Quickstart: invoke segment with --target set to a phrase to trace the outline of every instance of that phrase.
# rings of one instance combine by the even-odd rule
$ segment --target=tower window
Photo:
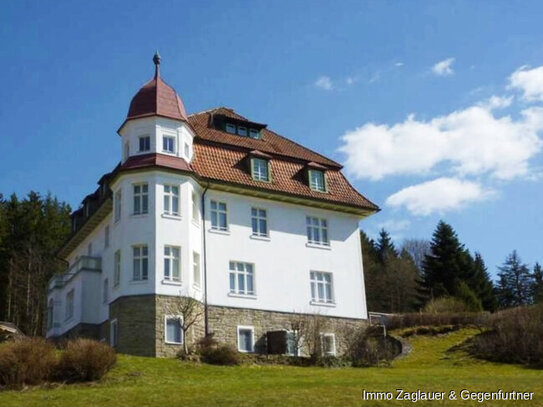
[[[238,126],[237,129],[237,134],[241,136],[247,136],[247,128],[242,126]]]
[[[150,137],[148,136],[142,136],[140,137],[139,138],[139,152],[143,152],[150,151]]]
[[[163,136],[163,151],[169,153],[175,153],[175,137],[169,136]]]

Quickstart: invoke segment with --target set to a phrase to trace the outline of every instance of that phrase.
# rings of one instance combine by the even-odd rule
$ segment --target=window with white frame
[[[164,246],[164,279],[170,281],[180,281],[180,248],[172,246]]]
[[[269,164],[268,160],[259,158],[251,158],[251,169],[253,179],[259,181],[270,181],[269,172]]]
[[[117,346],[118,342],[118,324],[117,319],[114,319],[110,321],[110,346],[115,347]]]
[[[103,282],[103,303],[107,304],[108,302],[108,295],[109,285],[107,277]]]
[[[295,356],[299,356],[300,354],[300,342],[301,342],[298,337],[298,335],[299,335],[297,331],[287,331],[286,336],[286,351],[287,355]]]
[[[211,228],[215,230],[226,231],[228,230],[227,207],[227,204],[223,202],[219,202],[211,200],[210,204],[211,210]]]
[[[127,142],[125,142],[124,147],[124,160],[127,160],[129,157],[130,150],[129,143]]]
[[[184,154],[187,159],[189,158],[190,154],[190,149],[189,144],[185,142],[184,145]]]
[[[164,185],[164,214],[175,216],[179,216],[179,186],[169,185]]]
[[[120,250],[117,250],[114,254],[114,283],[113,281],[114,287],[115,287],[119,286],[120,282],[121,270],[121,254]]]
[[[137,245],[133,247],[133,280],[135,281],[148,280],[148,245]]]
[[[163,136],[163,152],[171,153],[175,153],[175,137],[171,136]]]
[[[200,262],[200,257],[199,253],[195,252],[193,252],[193,283],[196,287],[200,287],[201,285],[201,281]]]
[[[323,356],[335,356],[336,352],[335,338],[335,334],[333,333],[324,333],[322,334],[321,335],[321,347]]]
[[[238,347],[238,351],[246,353],[254,352],[254,328],[251,326],[237,326]]]
[[[267,237],[268,235],[267,212],[265,209],[256,208],[252,207],[251,212],[252,234],[256,236]]]
[[[47,329],[51,329],[53,327],[54,319],[54,301],[52,297],[48,302],[47,313]]]
[[[151,146],[150,148],[151,141],[150,136],[140,136],[139,139],[139,152],[145,152],[150,151]]]
[[[192,203],[192,220],[198,224],[200,216],[199,211],[199,202],[197,193],[193,191],[191,195]]]
[[[243,126],[238,126],[237,129],[237,134],[241,136],[247,136],[247,128]]]
[[[114,218],[115,222],[119,221],[121,217],[122,194],[122,193],[121,189],[119,189],[119,190],[115,192],[114,199]]]
[[[183,342],[182,320],[182,316],[171,316],[165,315],[165,342],[171,344],[182,344]]]
[[[73,317],[74,313],[74,289],[71,289],[66,295],[65,319],[67,320]]]
[[[328,303],[330,304],[334,302],[333,295],[333,287],[332,274],[327,272],[310,271],[310,280],[312,301],[319,303]]]
[[[260,132],[258,130],[254,129],[250,129],[249,132],[249,137],[255,139],[259,139],[260,137]]]
[[[230,293],[234,294],[243,295],[255,295],[254,282],[254,265],[250,263],[230,261],[229,265],[230,275]]]
[[[148,183],[143,183],[141,184],[137,184],[133,185],[133,214],[137,215],[140,214],[148,214]]]
[[[326,190],[325,175],[323,171],[317,170],[309,170],[309,174],[310,188],[313,190],[321,192],[326,192]]]
[[[109,225],[107,225],[105,226],[104,235],[104,248],[108,248],[110,244],[110,229]]]
[[[328,231],[328,227],[327,220],[322,218],[306,216],[306,220],[307,232],[308,243],[312,244],[321,245],[329,245]]]
[[[227,123],[225,127],[226,131],[227,132],[231,134],[236,134],[236,126],[230,123]]]

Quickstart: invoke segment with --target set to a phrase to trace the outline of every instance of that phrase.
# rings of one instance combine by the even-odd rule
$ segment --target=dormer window
[[[236,126],[234,124],[228,123],[227,123],[225,128],[228,133],[232,134],[236,134]]]
[[[139,139],[139,152],[143,152],[150,151],[150,136],[140,136]]]
[[[169,136],[163,136],[163,152],[175,154],[175,137]]]
[[[253,180],[269,182],[270,178],[269,161],[265,159],[259,158],[251,158],[251,171]]]
[[[237,129],[237,134],[241,136],[247,136],[247,128],[242,126],[238,126]]]
[[[320,192],[326,192],[326,187],[325,176],[324,171],[321,170],[311,169],[309,171],[308,169],[309,175],[309,185],[311,189],[312,190]]]

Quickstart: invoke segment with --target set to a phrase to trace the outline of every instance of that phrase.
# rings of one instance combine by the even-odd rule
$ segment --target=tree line
[[[68,236],[70,231],[70,206],[50,195],[42,196],[35,192],[31,192],[21,200],[14,194],[8,200],[0,193],[0,320],[13,322],[25,333],[33,336],[43,334],[48,280],[56,273],[66,269],[64,262],[56,258],[55,253]]]
[[[521,260],[517,252],[513,251],[499,268],[497,282],[492,281],[480,252],[471,253],[460,241],[452,226],[440,220],[433,234],[431,241],[410,239],[405,241],[399,249],[395,247],[387,231],[382,229],[376,242],[361,231],[361,239],[365,276],[368,311],[395,313],[417,311],[422,309],[432,300],[445,297],[454,299],[464,304],[466,311],[493,311],[500,309],[543,302],[543,269],[537,262],[532,269]]]

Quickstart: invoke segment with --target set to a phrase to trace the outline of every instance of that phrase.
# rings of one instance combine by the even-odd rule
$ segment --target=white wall
[[[129,146],[129,156],[152,153],[161,153],[183,158],[189,162],[191,161],[193,153],[193,140],[194,134],[187,124],[183,121],[169,119],[158,117],[151,117],[135,120],[130,120],[123,126],[120,132],[121,140],[122,163],[126,160],[125,153],[125,146],[127,142]],[[176,146],[175,153],[172,154],[163,152],[162,138],[164,135],[174,137]],[[150,151],[139,152],[139,136],[150,136]],[[185,142],[189,147],[189,154],[186,156],[184,148]]]
[[[290,312],[305,312],[356,318],[367,318],[359,233],[357,217],[329,211],[208,190],[206,208],[208,298],[209,304]],[[253,263],[255,268],[255,281],[256,299],[229,296],[229,264],[230,260]],[[311,305],[310,271],[332,272],[335,306]],[[306,215],[315,216],[327,219],[330,247],[308,247],[306,233]],[[229,234],[217,233],[210,230],[209,203],[211,199],[228,203]],[[267,209],[270,240],[265,240],[251,238],[251,206]]]

